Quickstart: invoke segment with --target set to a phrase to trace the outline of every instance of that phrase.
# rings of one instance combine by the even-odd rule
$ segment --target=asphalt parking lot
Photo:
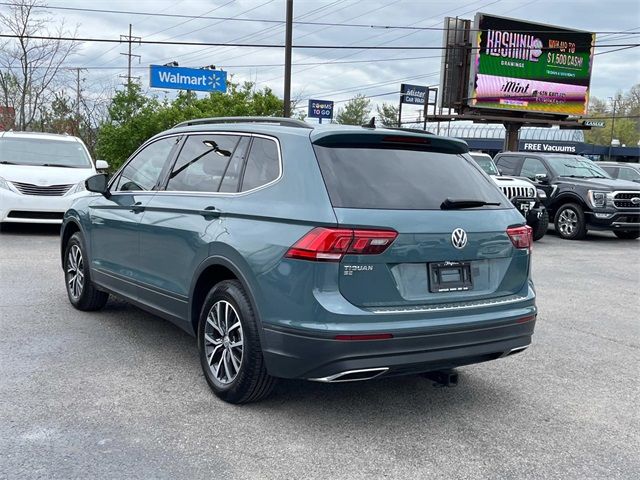
[[[0,478],[245,478],[268,479],[319,478],[346,479],[395,478],[420,479],[484,478],[631,479],[640,477],[640,241],[620,241],[610,234],[590,234],[587,241],[565,242],[551,233],[534,246],[534,277],[538,289],[540,313],[532,349],[510,358],[460,369],[460,384],[455,388],[435,388],[426,378],[410,377],[347,384],[281,383],[268,401],[239,407],[223,403],[211,393],[201,373],[194,340],[173,325],[113,299],[101,313],[76,312],[67,301],[59,262],[57,228],[11,228],[0,234]]]

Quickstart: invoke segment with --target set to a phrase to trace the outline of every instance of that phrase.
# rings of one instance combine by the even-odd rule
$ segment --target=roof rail
[[[220,117],[196,119],[183,122],[176,124],[173,128],[197,125],[235,123],[254,123],[277,124],[283,126],[312,129],[314,127],[300,120],[282,117],[263,117],[257,116],[255,117]]]

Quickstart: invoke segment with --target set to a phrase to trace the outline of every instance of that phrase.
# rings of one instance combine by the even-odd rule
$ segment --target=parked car
[[[563,239],[584,239],[588,230],[610,230],[620,239],[635,239],[640,237],[640,185],[633,182],[613,179],[595,163],[581,156],[562,154],[518,152],[506,152],[496,155],[495,161],[499,169],[508,175],[521,176],[531,180],[539,188],[545,191],[547,195],[543,202],[554,221],[556,231]]]
[[[61,236],[61,253],[69,301],[79,310],[98,310],[112,293],[169,320],[196,337],[205,380],[220,398],[233,403],[256,401],[269,393],[277,377],[339,382],[434,371],[500,358],[522,351],[530,344],[537,312],[530,272],[531,231],[522,217],[466,155],[466,143],[433,135],[378,128],[331,126],[314,128],[298,120],[270,118],[230,118],[187,121],[150,139],[138,149],[109,182],[103,174],[87,179],[87,189],[97,194],[78,200],[65,215]]]
[[[76,198],[85,193],[84,180],[97,173],[86,146],[80,139],[72,136],[29,132],[0,132],[0,226],[4,223],[34,223],[61,224],[64,213]],[[98,169],[108,169],[108,164],[103,161],[97,161]]]
[[[472,151],[469,154],[478,165],[488,174],[507,197],[521,213],[533,230],[533,240],[536,241],[542,238],[546,233],[548,229],[549,219],[548,213],[540,198],[546,198],[546,193],[542,189],[537,189],[533,183],[525,179],[507,176],[500,173],[491,156],[485,153]]]
[[[632,181],[640,183],[640,164],[636,163],[620,162],[597,162],[597,164],[613,178],[618,179]]]

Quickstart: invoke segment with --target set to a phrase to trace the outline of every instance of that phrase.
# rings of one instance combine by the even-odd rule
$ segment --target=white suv
[[[542,238],[547,231],[549,222],[548,213],[541,200],[546,198],[546,192],[537,188],[528,180],[521,178],[502,175],[496,166],[491,156],[485,153],[471,151],[469,153],[472,158],[493,180],[506,196],[522,214],[525,218],[528,225],[532,227],[533,231],[533,239],[536,241]]]
[[[30,132],[0,132],[0,224],[7,222],[61,224],[64,213],[75,199],[85,193],[84,181],[97,172],[85,145],[80,139],[73,136]],[[99,170],[108,168],[108,164],[103,161],[96,161]]]

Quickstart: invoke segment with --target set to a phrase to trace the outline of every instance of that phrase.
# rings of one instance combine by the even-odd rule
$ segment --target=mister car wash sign
[[[222,92],[226,92],[227,84],[227,72],[214,70],[150,65],[150,87],[154,88],[171,89],[212,92],[217,91]]]
[[[428,88],[426,86],[422,86],[406,84],[401,84],[401,103],[421,105],[425,105],[425,99],[427,92]]]

